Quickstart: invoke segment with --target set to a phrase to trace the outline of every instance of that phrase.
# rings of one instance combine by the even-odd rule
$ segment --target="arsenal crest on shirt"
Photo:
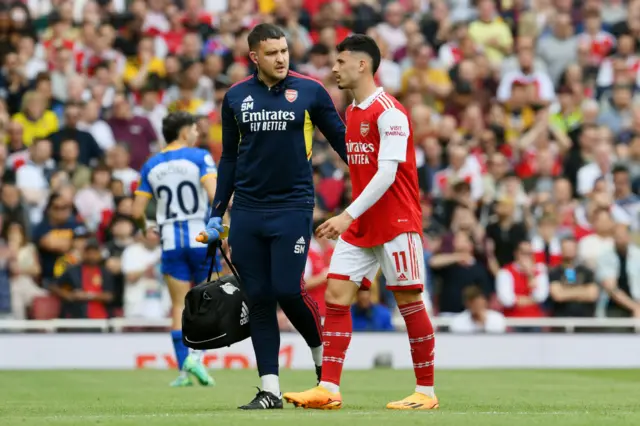
[[[297,99],[298,95],[298,90],[288,89],[286,90],[285,91],[285,96],[286,100],[292,103],[293,102]]]
[[[369,122],[361,122],[360,128],[360,132],[363,137],[366,137],[369,132],[370,128],[370,126]]]

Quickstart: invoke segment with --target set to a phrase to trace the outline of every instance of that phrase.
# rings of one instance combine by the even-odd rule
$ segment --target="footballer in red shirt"
[[[318,237],[338,238],[329,268],[326,300],[326,316],[323,333],[324,347],[321,382],[319,386],[304,392],[283,394],[284,399],[298,406],[317,409],[338,409],[343,405],[339,387],[343,363],[352,335],[350,304],[359,288],[367,288],[381,267],[387,282],[387,288],[392,290],[407,327],[417,385],[413,394],[402,400],[389,403],[388,409],[436,409],[439,405],[433,388],[434,337],[433,328],[423,303],[422,294],[425,281],[425,269],[422,245],[422,222],[412,130],[404,107],[394,98],[376,86],[374,77],[381,60],[380,50],[372,38],[359,34],[348,37],[336,47],[339,53],[333,71],[340,89],[353,91],[354,102],[347,110],[346,144],[352,183],[353,202],[343,213],[326,221],[317,230]]]

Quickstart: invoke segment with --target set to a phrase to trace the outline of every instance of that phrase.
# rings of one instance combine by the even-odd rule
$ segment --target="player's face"
[[[250,56],[257,65],[261,73],[266,77],[273,80],[281,80],[285,78],[289,70],[289,52],[286,39],[283,37],[279,39],[270,39],[261,41],[257,52],[250,52]]]
[[[199,131],[197,125],[198,124],[194,124],[187,129],[186,130],[187,134],[185,139],[186,139],[188,146],[195,146],[199,136]]]
[[[339,88],[342,89],[353,89],[361,73],[365,70],[366,64],[362,55],[347,51],[342,51],[338,56],[332,70]]]

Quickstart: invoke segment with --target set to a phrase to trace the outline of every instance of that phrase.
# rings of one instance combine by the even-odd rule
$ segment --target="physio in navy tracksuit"
[[[346,163],[345,127],[328,93],[321,83],[288,70],[289,56],[285,36],[277,26],[262,24],[255,27],[248,38],[251,57],[258,71],[230,88],[222,103],[223,151],[220,162],[213,214],[205,233],[210,240],[218,238],[222,218],[234,193],[229,242],[232,248],[233,263],[237,268],[249,301],[251,334],[263,388],[252,402],[240,408],[251,409],[282,407],[278,378],[279,333],[276,312],[278,303],[311,348],[318,372],[322,362],[321,328],[317,306],[302,289],[301,282],[312,232],[312,214],[314,206],[314,189],[312,179],[311,154],[314,126],[318,128]]]

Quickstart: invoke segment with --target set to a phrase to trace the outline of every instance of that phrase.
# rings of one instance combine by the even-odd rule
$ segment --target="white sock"
[[[198,361],[198,362],[202,362],[205,351],[204,350],[200,350],[190,349],[190,354],[194,355]]]
[[[310,348],[311,350],[313,360],[316,366],[322,366],[323,346],[324,345],[321,345],[315,348]]]
[[[280,390],[279,379],[278,375],[269,374],[267,375],[261,376],[262,386],[262,390],[269,392],[276,396],[280,397]]]
[[[417,385],[415,391],[433,398],[435,397],[434,387],[432,386],[421,386]]]
[[[322,381],[320,382],[320,386],[321,386],[327,390],[332,393],[339,393],[340,389],[339,390],[339,385],[337,385],[333,383]]]

